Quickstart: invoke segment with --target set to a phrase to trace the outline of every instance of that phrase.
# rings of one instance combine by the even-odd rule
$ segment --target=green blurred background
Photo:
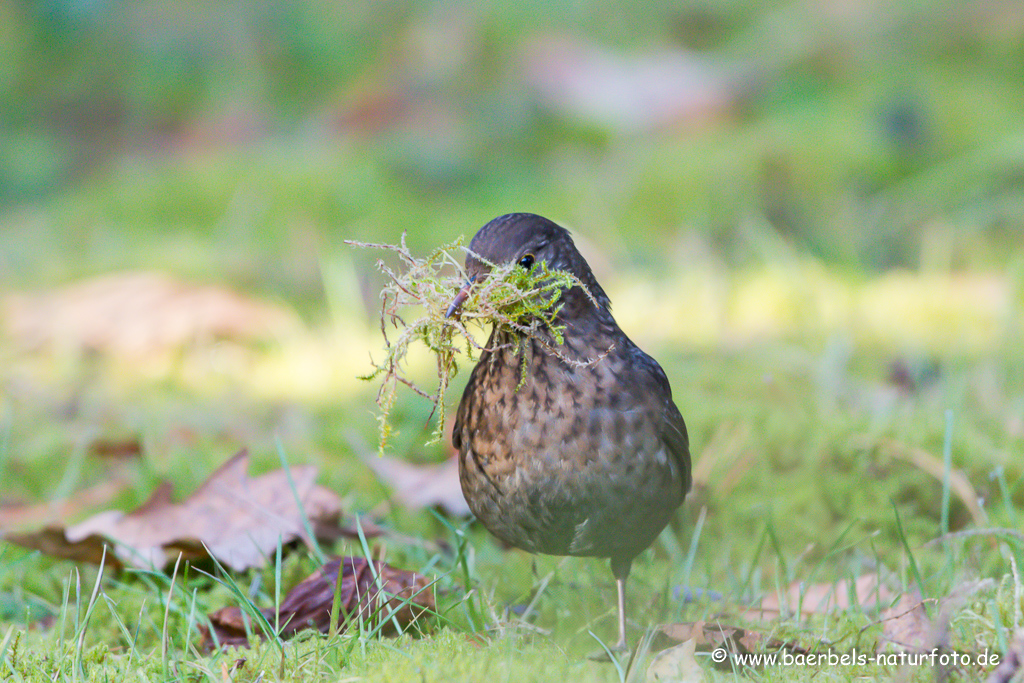
[[[0,10],[0,200],[2,208],[0,274],[8,283],[33,283],[146,263],[190,275],[229,278],[305,299],[316,289],[315,251],[352,237],[394,240],[404,229],[418,248],[467,233],[501,212],[525,209],[549,215],[581,232],[617,267],[680,269],[699,247],[735,265],[763,257],[766,238],[852,273],[890,268],[991,269],[1015,262],[1023,214],[1024,8],[1013,0],[950,2],[756,2],[546,3],[126,2],[5,2]]]

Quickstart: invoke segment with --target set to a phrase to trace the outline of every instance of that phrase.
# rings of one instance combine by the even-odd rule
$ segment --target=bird
[[[487,530],[507,544],[532,553],[608,558],[617,589],[618,640],[609,650],[626,652],[626,585],[634,559],[653,543],[682,503],[691,486],[691,460],[687,430],[662,367],[623,332],[612,315],[610,300],[566,229],[544,217],[529,213],[510,213],[487,222],[471,240],[465,262],[466,282],[451,301],[446,316],[457,316],[471,289],[483,282],[494,266],[510,265],[530,271],[544,262],[548,269],[569,272],[579,284],[562,287],[549,311],[561,329],[561,341],[551,326],[539,325],[525,339],[506,323],[496,320],[465,388],[453,423],[452,442],[458,458],[461,488],[471,511]]]

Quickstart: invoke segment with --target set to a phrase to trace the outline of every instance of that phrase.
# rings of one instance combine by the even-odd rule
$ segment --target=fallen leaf
[[[986,683],[1009,683],[1014,680],[1020,681],[1019,675],[1024,667],[1024,629],[1018,629],[1003,658],[986,679]]]
[[[129,483],[127,478],[115,472],[111,477],[95,485],[77,492],[65,498],[46,503],[0,505],[0,536],[9,531],[31,526],[36,527],[42,524],[50,524],[62,519],[74,517],[89,508],[93,508],[109,501],[128,487]]]
[[[786,649],[792,652],[807,652],[806,648],[801,647],[798,643],[779,639],[773,635],[750,628],[738,627],[700,620],[695,622],[685,622],[661,625],[658,629],[658,638],[652,649],[663,647],[666,640],[670,643],[681,643],[692,640],[696,650],[709,651],[723,646],[731,652],[747,653]]]
[[[882,612],[880,620],[883,628],[882,638],[878,644],[878,651],[901,650],[920,652],[932,649],[936,644],[936,633],[924,607],[924,602],[919,593],[915,592],[903,594],[895,604]]]
[[[393,619],[403,631],[426,612],[436,608],[430,579],[418,573],[396,568],[376,560],[372,564],[362,557],[334,558],[290,591],[282,602],[277,615],[272,607],[259,610],[271,624],[281,623],[280,637],[286,638],[306,629],[314,629],[326,634],[329,630],[339,567],[342,571],[340,591],[338,628],[342,630],[354,621],[361,620],[369,628],[376,627],[382,618],[387,620],[383,629],[389,633],[395,632]],[[249,644],[246,628],[246,617],[240,607],[229,606],[208,615],[217,641],[205,626],[201,626],[201,647],[209,649],[217,642],[222,646]],[[250,624],[249,631],[259,637],[259,628]]]
[[[663,50],[631,55],[574,39],[550,36],[533,41],[527,52],[524,71],[527,84],[536,94],[542,105],[568,118],[600,126],[613,132],[624,133],[653,130],[673,125],[688,124],[697,128],[722,115],[731,107],[740,93],[742,76],[739,71],[694,53],[681,50]]]
[[[656,655],[646,671],[646,678],[649,683],[659,682],[670,683],[704,683],[705,680],[703,670],[695,658],[695,640],[691,638],[676,646],[664,650]]]
[[[234,680],[234,674],[243,668],[247,660],[244,658],[239,658],[230,664],[226,661],[221,661],[221,674],[222,682],[229,683]]]
[[[219,287],[189,285],[155,272],[113,273],[40,294],[13,294],[6,297],[0,310],[0,320],[18,345],[33,350],[49,347],[92,351],[114,355],[138,356],[223,339],[248,340],[271,338],[300,325],[297,316],[290,311]]]
[[[172,503],[172,487],[168,482],[158,487],[146,502],[130,513],[110,509],[69,528],[49,527],[39,532],[5,536],[8,541],[63,558],[99,563],[104,545],[111,543],[117,563],[143,568],[162,567],[182,552],[185,559],[200,559],[211,555],[230,569],[241,571],[250,567],[263,567],[279,542],[286,544],[296,539],[308,542],[302,513],[315,528],[337,524],[340,516],[340,500],[331,490],[315,485],[317,470],[312,466],[292,466],[290,475],[279,469],[252,479],[247,476],[248,453],[244,450],[234,456],[182,503]],[[301,502],[301,511],[296,502],[296,496]]]
[[[118,462],[136,460],[140,459],[142,455],[142,445],[138,438],[131,438],[120,440],[114,440],[98,439],[89,444],[89,454],[108,462]]]
[[[393,489],[397,498],[408,508],[413,510],[436,506],[440,507],[453,516],[461,517],[470,515],[470,511],[462,492],[458,471],[458,460],[454,457],[449,458],[439,465],[415,465],[396,458],[365,453],[361,458],[377,475],[381,480]]]
[[[8,534],[3,536],[3,540],[31,549],[39,551],[44,554],[78,562],[86,562],[94,564],[99,564],[103,557],[105,548],[109,545],[107,539],[96,535],[85,536],[72,542],[68,539],[63,528],[55,526],[50,526],[36,532],[21,534]],[[107,564],[121,564],[116,559],[108,556]]]
[[[361,531],[363,537],[368,539],[382,536],[389,532],[366,517],[360,517],[357,525],[355,521],[339,525],[339,520],[332,517],[315,521],[311,520],[314,534],[320,542],[332,542],[341,538],[352,539],[358,539]],[[402,538],[404,537],[392,535],[393,537]]]
[[[806,585],[802,582],[795,582],[789,585],[784,594],[771,593],[764,598],[759,605],[745,610],[740,614],[746,619],[757,620],[795,614],[799,611],[800,615],[826,614],[836,610],[846,610],[852,607],[869,608],[891,603],[896,595],[881,582],[877,573],[871,573],[860,576],[854,581],[843,579],[833,583],[821,583]]]

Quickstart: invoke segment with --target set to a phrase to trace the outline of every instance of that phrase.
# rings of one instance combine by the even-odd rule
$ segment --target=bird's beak
[[[476,280],[476,275],[470,277],[452,300],[445,314],[445,319],[450,318],[459,311],[461,307],[469,296],[471,288]]]

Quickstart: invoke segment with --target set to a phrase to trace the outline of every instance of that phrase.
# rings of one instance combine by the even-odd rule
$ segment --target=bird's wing
[[[691,466],[691,460],[688,435],[684,421],[678,409],[672,399],[668,398],[666,402],[661,436],[671,456],[675,458],[683,475],[682,488],[683,495],[689,492],[692,483]]]
[[[682,492],[684,496],[689,492],[692,483],[691,462],[688,433],[683,419],[672,398],[671,388],[667,376],[659,364],[651,357],[641,351],[642,365],[646,367],[648,376],[652,377],[660,393],[664,398],[663,419],[660,436],[669,453],[675,460],[679,467],[682,474]]]

